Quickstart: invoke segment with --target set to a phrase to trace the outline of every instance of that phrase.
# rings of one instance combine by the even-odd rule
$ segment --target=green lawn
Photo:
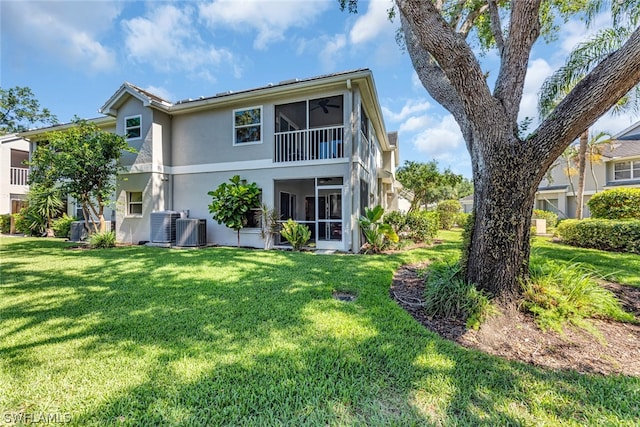
[[[83,251],[64,250],[68,243],[49,239],[0,238],[0,423],[8,423],[15,413],[69,414],[74,425],[488,425],[637,425],[640,408],[640,378],[606,377],[539,369],[461,348],[424,329],[387,296],[393,272],[402,263],[457,257],[459,233],[448,232],[441,246],[390,256],[328,255],[221,248],[178,250],[138,247]],[[354,302],[341,302],[331,297],[335,290],[355,292],[358,296]]]

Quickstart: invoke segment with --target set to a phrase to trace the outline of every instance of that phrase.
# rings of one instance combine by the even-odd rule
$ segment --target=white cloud
[[[151,93],[165,100],[170,101],[174,100],[175,99],[172,93],[168,90],[162,87],[150,85],[144,88],[144,89],[150,93]]]
[[[199,15],[212,30],[227,26],[236,29],[251,29],[257,31],[257,35],[254,41],[254,48],[259,49],[264,49],[272,42],[283,40],[288,29],[294,27],[304,28],[314,22],[315,18],[331,7],[338,7],[333,2],[323,1],[287,1],[279,0],[275,1],[253,0],[238,1],[234,0],[215,0],[209,3],[199,5]]]
[[[591,26],[587,27],[584,21],[576,19],[569,20],[569,21],[561,26],[558,38],[561,42],[559,44],[561,48],[558,53],[564,57],[572,51],[579,43],[583,42],[600,30],[611,25],[611,18],[609,14],[604,13],[597,16],[594,20]]]
[[[111,2],[2,2],[2,16],[3,38],[7,37],[32,55],[46,54],[53,55],[73,66],[96,71],[110,71],[116,63],[115,53],[99,40],[112,28],[115,20],[120,13],[122,5]]]
[[[452,171],[470,177],[471,166],[470,165],[470,157],[467,152],[465,143],[458,125],[450,114],[448,114],[437,121],[431,126],[420,132],[410,139],[410,143],[413,145],[417,152],[425,155],[424,159],[408,159],[413,160],[427,161],[433,159],[437,160],[441,167],[450,167]]]
[[[387,37],[395,31],[397,24],[394,25],[388,18],[388,9],[393,7],[393,2],[386,0],[371,0],[366,13],[358,18],[355,22],[350,32],[349,37],[351,44],[357,44],[364,43],[372,40],[381,35]]]
[[[210,81],[215,81],[215,77],[210,72],[209,67],[224,64],[232,65],[236,62],[233,54],[225,49],[218,49],[204,42],[195,28],[193,20],[194,10],[189,7],[181,9],[169,3],[151,10],[144,16],[122,21],[122,25],[125,33],[125,48],[128,56],[131,60],[152,65],[155,69],[166,72],[175,71],[188,71],[194,77],[204,78]]]
[[[523,94],[519,110],[518,120],[522,121],[525,117],[538,118],[538,112],[537,108],[539,91],[545,79],[552,74],[554,70],[545,59],[535,59],[531,61],[530,60],[525,81]],[[538,124],[534,119],[534,125]]]
[[[401,134],[419,131],[425,129],[431,122],[431,117],[424,115],[420,116],[408,118],[405,122],[400,125],[399,129],[399,133]]]
[[[345,34],[337,34],[330,38],[323,38],[323,42],[324,48],[321,49],[319,53],[319,58],[322,63],[325,70],[332,70],[337,62],[341,53],[347,44],[347,40]]]
[[[382,107],[382,110],[386,118],[393,122],[398,122],[404,120],[413,114],[423,112],[431,108],[431,104],[424,98],[418,99],[411,99],[407,100],[401,110],[397,113],[392,111],[386,107]]]

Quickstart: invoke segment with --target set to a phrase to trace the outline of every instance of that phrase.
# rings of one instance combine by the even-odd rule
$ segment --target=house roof
[[[640,135],[638,135],[638,138],[633,140],[629,139],[620,139],[614,140],[609,144],[605,145],[604,149],[602,153],[603,156],[612,159],[618,159],[623,158],[636,157],[640,156]]]
[[[71,122],[69,123],[58,124],[47,127],[29,130],[29,131],[19,133],[18,136],[29,139],[30,138],[36,138],[40,137],[46,133],[54,131],[65,130],[70,128],[76,124]],[[89,122],[95,123],[98,127],[103,128],[107,127],[114,126],[116,122],[116,118],[108,116],[95,117],[97,118],[85,119]]]
[[[567,190],[569,187],[569,185],[556,185],[552,186],[538,187],[538,191],[540,192],[547,191],[552,191]]]
[[[137,98],[146,106],[153,106],[171,113],[178,113],[187,110],[199,109],[206,106],[231,100],[242,99],[248,95],[255,96],[263,92],[272,93],[298,88],[304,88],[312,85],[316,86],[326,83],[330,84],[336,81],[348,80],[350,78],[371,78],[371,71],[367,69],[358,69],[340,72],[301,79],[296,78],[282,81],[276,84],[270,83],[264,86],[236,91],[231,90],[211,96],[201,96],[194,99],[190,98],[181,100],[173,103],[151,93],[133,84],[126,82],[114,93],[100,109],[102,113],[109,115],[117,115],[117,108],[130,96]]]

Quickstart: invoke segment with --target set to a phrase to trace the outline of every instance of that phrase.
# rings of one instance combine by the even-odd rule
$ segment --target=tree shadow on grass
[[[25,245],[2,262],[0,341],[3,368],[0,383],[13,382],[0,406],[12,411],[28,400],[34,410],[54,409],[72,413],[76,425],[226,425],[250,424],[273,425],[525,425],[541,423],[633,424],[638,410],[637,394],[640,384],[637,378],[585,376],[570,372],[545,371],[459,347],[424,329],[387,296],[393,272],[402,263],[420,256],[438,256],[435,248],[396,256],[330,256],[217,248],[198,251],[170,251],[153,248],[120,248],[112,251],[50,251],[56,246]],[[347,303],[331,298],[335,289],[354,292],[358,299]],[[46,371],[54,391],[28,378]]]

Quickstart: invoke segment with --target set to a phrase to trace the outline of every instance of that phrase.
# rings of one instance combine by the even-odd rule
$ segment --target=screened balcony
[[[302,101],[293,103],[277,105],[275,109],[276,125],[276,132],[274,136],[274,162],[292,162],[327,159],[345,158],[344,142],[344,118],[343,99],[342,95],[335,96]]]

